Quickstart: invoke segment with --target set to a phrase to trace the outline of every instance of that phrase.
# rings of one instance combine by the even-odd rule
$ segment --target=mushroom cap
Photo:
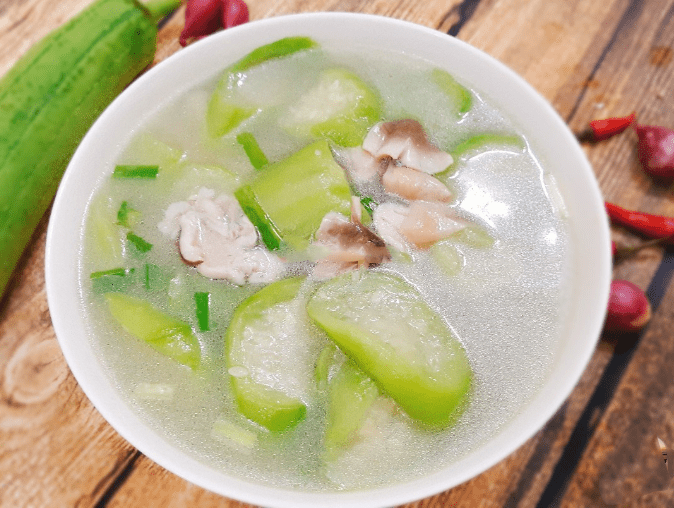
[[[388,157],[400,162],[401,165],[431,174],[442,172],[454,162],[450,154],[441,150],[431,143],[421,124],[417,120],[407,119],[394,121],[378,123],[370,129],[362,144],[363,148],[377,158]]]

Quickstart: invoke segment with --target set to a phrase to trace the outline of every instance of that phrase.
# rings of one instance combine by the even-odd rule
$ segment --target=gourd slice
[[[328,382],[328,407],[327,422],[324,447],[326,460],[334,460],[342,450],[348,447],[358,430],[362,425],[367,412],[379,395],[379,391],[375,383],[351,360],[346,360],[339,368]]]
[[[447,72],[439,68],[434,68],[431,72],[431,80],[437,85],[449,99],[458,116],[462,116],[469,112],[472,107],[473,100],[472,93],[466,88],[457,82],[453,76]]]
[[[360,145],[371,126],[381,120],[382,112],[381,103],[378,93],[354,73],[342,68],[326,69],[320,76],[318,83],[303,96],[290,110],[288,114],[282,121],[289,130],[302,137],[312,136],[316,138],[327,138],[342,146],[351,147]]]
[[[109,293],[104,296],[111,314],[120,325],[128,332],[134,336],[146,342],[160,353],[195,370],[199,366],[201,353],[199,343],[189,324],[164,313],[157,309],[147,301],[123,294],[115,293]]]
[[[217,85],[211,97],[207,108],[206,123],[209,134],[214,138],[224,136],[258,111],[257,105],[247,104],[238,96],[237,91],[245,72],[251,68],[271,60],[286,57],[295,53],[317,47],[317,43],[306,37],[287,37],[257,48],[229,67]]]
[[[270,284],[241,303],[235,311],[225,336],[226,352],[226,363],[230,376],[233,392],[239,411],[247,418],[272,431],[283,431],[295,425],[305,416],[306,406],[302,399],[313,382],[313,361],[312,340],[305,326],[310,321],[303,318],[303,301],[296,298],[304,278],[289,278]]]
[[[268,166],[250,183],[238,189],[234,194],[245,213],[258,230],[266,246],[273,250],[278,249],[284,244],[296,250],[302,250],[308,246],[313,235],[318,229],[324,216],[331,211],[338,212],[348,216],[351,208],[351,195],[349,185],[343,170],[335,161],[327,141],[323,140],[312,143],[285,159]]]
[[[401,279],[382,272],[364,271],[357,277],[350,273],[328,281],[310,297],[307,307],[308,314],[348,356],[412,417],[425,424],[434,425],[448,425],[467,397],[471,386],[472,372],[465,351],[441,317],[430,308],[415,288]]]

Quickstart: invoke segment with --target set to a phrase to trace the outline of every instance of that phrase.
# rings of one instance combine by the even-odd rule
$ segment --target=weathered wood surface
[[[483,474],[445,493],[411,504],[407,508],[474,507],[509,507],[674,506],[673,485],[655,446],[656,436],[674,446],[674,291],[669,281],[674,267],[674,254],[652,247],[616,266],[614,276],[630,280],[648,291],[655,307],[653,321],[643,333],[627,341],[604,337],[575,391],[546,426],[515,453]],[[637,112],[640,122],[674,126],[674,19],[674,0],[429,0],[425,2],[394,0],[250,0],[251,19],[301,12],[332,10],[374,13],[404,19],[456,35],[511,66],[544,95],[573,129],[581,129],[590,119]],[[248,506],[202,490],[164,470],[135,450],[109,426],[87,400],[66,366],[51,326],[44,288],[45,218],[19,268],[6,298],[0,304],[0,507],[100,506],[217,507],[231,508]],[[586,149],[606,199],[631,208],[674,216],[673,187],[649,180],[640,169],[635,156],[635,134],[629,133]],[[0,0],[0,75],[31,45],[93,0]],[[177,40],[184,16],[181,9],[161,31],[157,61],[180,49]],[[616,240],[631,242],[636,238],[616,228]]]

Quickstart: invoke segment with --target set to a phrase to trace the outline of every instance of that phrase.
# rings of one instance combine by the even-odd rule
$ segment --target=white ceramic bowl
[[[540,429],[570,394],[591,356],[600,333],[608,297],[610,277],[609,233],[601,196],[591,168],[571,132],[550,105],[527,83],[495,59],[448,35],[410,23],[382,17],[341,13],[314,13],[270,18],[227,30],[183,49],[145,74],[131,86],[101,115],[81,144],[69,166],[54,203],[47,239],[46,278],[49,306],[56,333],[69,366],[88,397],[107,420],[129,442],[154,461],[187,480],[225,496],[268,507],[375,507],[396,505],[426,497],[458,485],[501,461]],[[521,128],[556,179],[568,210],[573,273],[569,282],[572,301],[559,351],[544,385],[520,413],[492,437],[460,460],[424,477],[405,483],[364,491],[321,494],[294,491],[258,485],[209,468],[165,441],[131,411],[101,367],[85,328],[85,317],[79,303],[78,264],[82,218],[92,189],[100,185],[128,137],[128,128],[176,95],[206,79],[260,45],[291,35],[306,35],[328,46],[348,39],[387,50],[392,39],[400,51],[429,60],[482,92]]]

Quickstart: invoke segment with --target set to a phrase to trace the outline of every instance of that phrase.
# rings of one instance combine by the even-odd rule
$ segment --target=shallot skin
[[[603,330],[610,332],[634,332],[640,330],[650,321],[652,313],[651,306],[646,296],[640,288],[631,282],[623,280],[614,280],[611,284],[607,315]]]
[[[654,177],[667,178],[674,177],[674,131],[665,127],[635,124],[635,128],[638,138],[638,153],[639,159],[646,173]]]
[[[249,21],[249,10],[247,4],[242,0],[228,0],[224,2],[222,17],[222,24],[223,28],[230,28],[245,23]]]
[[[183,47],[187,45],[188,39],[195,38],[199,38],[211,34],[218,30],[221,26],[222,9],[221,0],[189,0],[186,5],[185,14],[185,22],[184,27],[180,35],[179,42]]]
[[[185,11],[185,24],[180,36],[179,41],[182,46],[186,46],[191,39],[200,39],[223,28],[230,28],[248,22],[249,18],[249,12],[247,4],[242,0],[188,0]]]

